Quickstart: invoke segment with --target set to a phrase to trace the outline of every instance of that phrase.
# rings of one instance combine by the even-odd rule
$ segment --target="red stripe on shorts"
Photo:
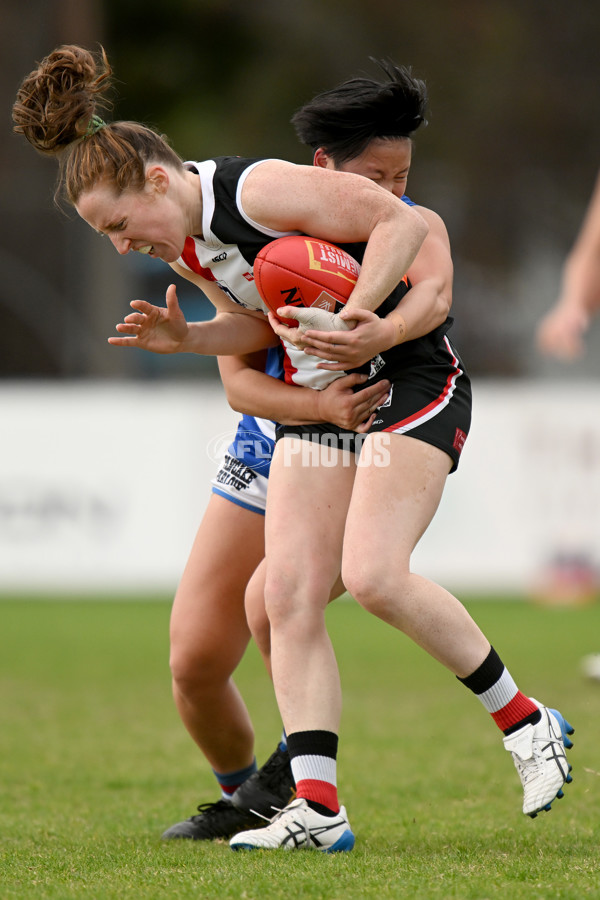
[[[393,432],[406,427],[417,423],[422,419],[428,419],[444,408],[449,397],[453,392],[456,380],[462,372],[458,364],[458,360],[452,351],[451,346],[447,338],[444,339],[447,349],[451,356],[452,360],[453,369],[449,374],[443,389],[439,396],[433,401],[410,416],[384,429],[385,432]]]

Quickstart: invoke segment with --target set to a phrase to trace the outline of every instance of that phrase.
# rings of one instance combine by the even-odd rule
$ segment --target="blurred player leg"
[[[231,677],[246,650],[250,637],[244,610],[244,593],[249,578],[264,556],[264,517],[213,493],[200,525],[174,600],[170,625],[171,653],[170,661],[175,702],[185,726],[216,772],[227,772],[249,766],[254,759],[254,734],[246,707]]]

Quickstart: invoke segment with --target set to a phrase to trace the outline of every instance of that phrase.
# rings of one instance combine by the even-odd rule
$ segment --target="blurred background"
[[[581,222],[599,165],[600,16],[593,0],[541,2],[537,0],[417,0],[258,0],[28,0],[26,18],[22,1],[0,0],[3,138],[0,143],[2,215],[0,226],[0,371],[2,438],[0,481],[0,588],[83,586],[100,577],[99,583],[171,586],[186,555],[214,467],[215,448],[232,427],[213,360],[189,356],[163,357],[110,347],[106,342],[134,296],[161,302],[171,274],[169,268],[135,253],[124,259],[67,210],[58,211],[52,201],[57,167],[12,133],[11,108],[20,80],[57,44],[72,42],[105,47],[117,77],[113,118],[138,120],[164,131],[181,157],[201,159],[216,155],[275,156],[310,164],[310,152],[297,142],[289,117],[315,93],[356,74],[378,72],[368,57],[390,57],[427,81],[430,95],[429,125],[418,132],[408,195],[442,214],[450,234],[455,264],[454,336],[475,384],[475,416],[472,436],[424,551],[428,570],[474,589],[527,589],[557,566],[594,586],[600,545],[597,505],[600,477],[599,326],[592,330],[587,357],[567,367],[540,357],[532,345],[536,322],[557,296],[560,268]],[[197,290],[180,283],[180,300],[189,319],[210,318],[211,310]],[[145,564],[128,568],[123,550],[135,537],[146,545]],[[161,472],[161,490],[147,492],[145,466]],[[448,525],[460,534],[460,549],[447,550]],[[147,569],[149,555],[165,563],[159,571]],[[166,561],[166,534],[174,547]]]

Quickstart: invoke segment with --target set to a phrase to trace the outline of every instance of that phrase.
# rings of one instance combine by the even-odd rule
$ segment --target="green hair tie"
[[[107,123],[103,119],[96,115],[93,115],[89,122],[84,136],[87,137],[92,135],[96,133],[104,127]]]

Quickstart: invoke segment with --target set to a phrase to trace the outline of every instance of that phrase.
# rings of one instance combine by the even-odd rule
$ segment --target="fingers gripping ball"
[[[320,330],[339,330],[347,326],[335,315],[344,307],[356,284],[360,270],[360,264],[345,251],[330,243],[316,238],[296,235],[277,239],[264,247],[257,256],[254,265],[254,276],[257,289],[264,302],[274,314],[281,306],[296,306],[307,310],[299,317],[301,329],[316,328]],[[278,317],[285,324],[293,326],[295,321]]]
[[[302,308],[298,308],[296,316],[301,333],[309,330],[324,331],[342,331],[350,329],[350,325],[335,312],[332,312],[325,309],[314,306],[308,309]],[[289,324],[292,320],[287,318],[285,323]]]

